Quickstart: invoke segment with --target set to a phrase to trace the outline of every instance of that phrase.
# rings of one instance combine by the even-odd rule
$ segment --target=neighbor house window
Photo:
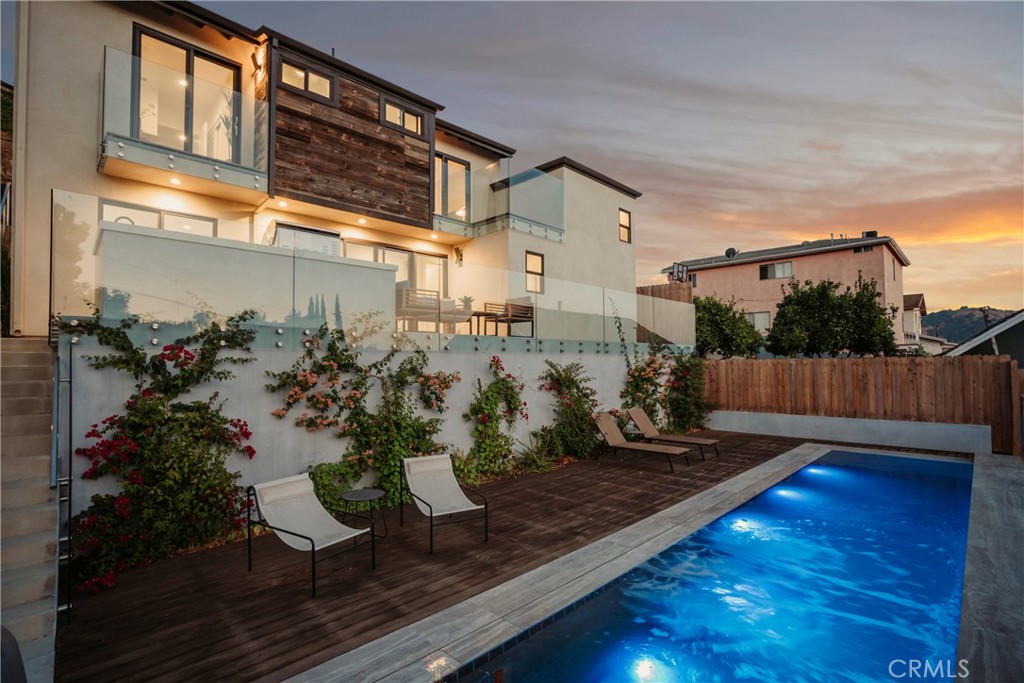
[[[329,76],[306,67],[288,59],[283,59],[281,66],[281,83],[289,88],[329,101],[333,103],[333,78]]]
[[[424,135],[424,115],[401,104],[381,98],[381,122],[386,126],[421,137]]]
[[[470,184],[470,163],[447,155],[438,153],[435,157],[435,214],[451,219],[466,222],[472,221],[469,212]]]
[[[527,251],[525,255],[526,287],[526,292],[539,293],[543,293],[544,281],[544,255],[538,253]]]
[[[690,273],[688,277],[689,283],[690,283],[692,288],[696,288],[697,286],[697,274],[695,273]]]
[[[767,310],[763,312],[743,313],[744,317],[755,327],[760,334],[767,334],[770,327],[770,314]]]
[[[792,277],[792,261],[761,265],[759,273],[761,280],[784,278]]]
[[[864,253],[873,251],[873,245],[867,246],[859,246],[854,248],[853,253]]]
[[[138,27],[135,39],[135,55],[138,59],[137,78],[133,95],[133,137],[169,148],[223,161],[238,163],[240,117],[239,104],[240,66],[187,44],[154,33]]]
[[[623,209],[619,209],[619,240],[626,243],[631,243],[631,213],[628,211]]]

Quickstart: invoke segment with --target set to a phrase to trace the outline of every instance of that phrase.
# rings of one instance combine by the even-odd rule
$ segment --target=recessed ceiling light
[[[180,179],[179,179],[175,177],[170,179],[170,183],[173,185],[180,185],[181,183]]]
[[[431,239],[435,240],[439,238],[438,237],[436,234],[432,234],[431,237]]]
[[[186,79],[180,79],[179,81],[179,85],[188,87],[188,80]]]
[[[366,219],[364,218],[359,218],[357,222],[361,225],[365,225],[366,223]]]
[[[287,207],[288,205],[286,201],[282,200],[278,202],[278,206],[282,208]]]

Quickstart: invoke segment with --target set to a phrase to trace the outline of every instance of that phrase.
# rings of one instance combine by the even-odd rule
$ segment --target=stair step
[[[52,417],[49,413],[45,414],[14,416],[4,415],[4,419],[0,423],[0,436],[23,436],[44,435],[49,437],[52,424]]]
[[[53,382],[52,378],[43,380],[8,382],[2,380],[2,372],[0,372],[0,395],[5,399],[36,397],[40,398],[45,397],[52,400],[53,390]]]
[[[0,565],[4,572],[37,564],[52,563],[56,561],[57,551],[57,541],[56,534],[52,532],[41,532],[0,540]]]
[[[29,566],[4,570],[2,580],[2,593],[0,593],[0,606],[3,612],[5,626],[9,611],[18,607],[31,604],[41,600],[52,599],[55,593],[56,579],[56,569],[54,563],[39,563]]]
[[[3,610],[3,623],[17,638],[23,659],[26,659],[25,646],[35,640],[52,636],[55,623],[56,611],[54,598],[51,596],[46,598],[37,600],[11,607],[5,606]]]
[[[56,491],[50,488],[50,476],[35,477],[9,480],[5,476],[0,487],[0,504],[5,510],[16,507],[56,501]]]
[[[12,382],[48,380],[52,382],[53,376],[53,369],[48,365],[41,366],[31,365],[7,365],[5,364],[0,372],[0,381],[5,385]]]
[[[0,400],[0,416],[7,418],[35,415],[50,415],[53,410],[52,398],[47,396],[13,397],[3,396]]]
[[[54,353],[48,348],[44,351],[30,350],[32,351],[9,349],[4,347],[0,349],[0,363],[5,367],[12,365],[39,366],[44,366],[48,367],[52,366],[54,358]]]
[[[0,350],[35,351],[44,351],[51,348],[46,338],[42,337],[4,337],[0,342]]]
[[[0,451],[3,457],[4,477],[11,476],[22,478],[29,475],[24,474],[16,476],[8,472],[7,468],[14,467],[17,461],[29,458],[43,456],[49,457],[52,445],[52,438],[50,433],[42,434],[11,436],[4,436],[0,445]],[[46,474],[50,473],[47,469]]]
[[[52,503],[41,503],[37,504],[4,509],[0,522],[0,538],[7,539],[28,534],[47,532],[56,535],[58,510],[56,505]]]

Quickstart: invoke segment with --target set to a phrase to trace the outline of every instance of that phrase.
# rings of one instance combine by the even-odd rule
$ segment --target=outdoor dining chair
[[[434,527],[449,523],[455,523],[479,519],[481,515],[467,516],[461,514],[482,510],[484,522],[484,541],[488,541],[488,509],[486,497],[476,491],[465,489],[459,485],[455,477],[451,457],[446,454],[404,458],[402,468],[403,488],[410,493],[413,501],[422,514],[428,517],[430,522],[430,554],[434,551]],[[476,504],[467,497],[467,492],[481,500],[483,504]],[[400,507],[400,524],[404,524],[404,503]],[[444,517],[444,521],[434,521]]]
[[[355,529],[342,524],[321,504],[314,491],[313,483],[307,473],[249,486],[248,491],[250,503],[254,500],[258,519],[253,519],[253,504],[249,505],[247,530],[249,571],[252,571],[252,526],[262,526],[273,530],[278,537],[289,546],[298,550],[311,552],[312,598],[316,593],[316,563],[364,545],[361,538],[368,534],[371,553],[371,568],[375,569],[375,536],[371,519],[369,529]],[[326,556],[317,557],[317,552],[350,540],[354,541],[352,545]]]
[[[677,446],[627,441],[618,426],[615,417],[607,412],[597,413],[595,418],[598,428],[607,445],[616,453],[623,451],[639,453],[664,455],[670,466],[670,471],[674,472],[673,458],[681,456],[686,458],[687,465],[690,465],[688,453],[690,449]]]
[[[706,460],[704,452],[704,446],[713,446],[715,450],[715,455],[719,456],[718,446],[719,440],[683,435],[677,435],[661,434],[654,423],[641,407],[627,409],[629,416],[640,431],[647,440],[656,443],[695,445],[699,448],[702,460]]]

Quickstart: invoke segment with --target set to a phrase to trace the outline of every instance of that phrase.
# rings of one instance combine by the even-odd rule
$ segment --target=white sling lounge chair
[[[433,553],[434,526],[444,523],[454,523],[479,519],[480,515],[451,519],[452,515],[468,512],[483,510],[484,528],[484,541],[488,541],[488,511],[486,498],[475,491],[463,489],[456,480],[450,456],[445,454],[438,455],[404,458],[402,471],[404,488],[410,493],[417,507],[430,521],[430,552]],[[481,499],[483,504],[475,504],[466,496],[467,492]],[[400,505],[400,524],[404,522],[404,505]],[[435,522],[435,518],[448,517],[447,522]]]
[[[280,539],[293,548],[311,553],[312,584],[312,597],[315,597],[317,552],[345,541],[352,540],[354,545],[327,556],[331,557],[363,545],[356,540],[364,534],[369,534],[371,550],[371,567],[375,569],[375,546],[372,519],[369,529],[355,529],[340,523],[323,506],[315,495],[313,483],[308,474],[302,474],[251,486],[248,490],[250,501],[254,499],[258,519],[253,519],[253,504],[248,508],[248,525],[247,530],[249,571],[252,571],[252,526],[257,525],[272,529]]]

